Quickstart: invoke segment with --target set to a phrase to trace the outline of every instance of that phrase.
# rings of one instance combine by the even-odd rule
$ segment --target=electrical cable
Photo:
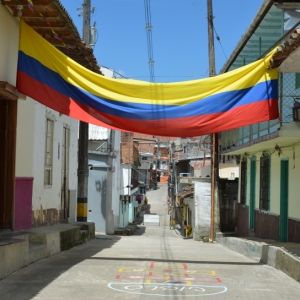
[[[146,25],[147,46],[148,52],[148,59],[150,78],[150,82],[155,82],[154,69],[153,50],[152,32],[151,17],[151,11],[150,0],[144,0],[145,17]]]
[[[213,29],[216,35],[216,39],[217,39],[219,43],[223,53],[227,61],[227,59],[228,59],[223,47],[221,42],[220,37],[217,33],[215,28],[213,25]],[[204,17],[207,18],[206,13],[200,8],[191,1],[189,0],[187,0],[188,2],[204,14]]]
[[[222,45],[220,40],[220,36],[218,35],[214,26],[213,25],[213,29],[216,35],[216,39],[217,39],[219,43],[224,55],[227,61],[227,59],[228,59]]]

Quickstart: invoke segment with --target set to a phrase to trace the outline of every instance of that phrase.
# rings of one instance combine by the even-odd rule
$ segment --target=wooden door
[[[13,101],[0,98],[0,229],[13,229],[14,205],[15,174],[15,156],[16,134],[17,101]]]

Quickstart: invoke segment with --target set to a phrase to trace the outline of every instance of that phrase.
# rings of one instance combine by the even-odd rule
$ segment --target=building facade
[[[222,154],[235,156],[240,164],[240,180],[238,188],[238,208],[237,235],[242,236],[252,236],[286,242],[300,242],[300,208],[297,190],[300,173],[299,162],[300,140],[300,123],[294,115],[300,94],[298,73],[300,69],[298,44],[297,40],[299,35],[294,26],[300,19],[296,11],[300,9],[299,3],[291,5],[288,1],[264,1],[260,9],[228,61],[221,71],[226,72],[258,59],[271,49],[282,44],[273,58],[279,70],[279,105],[280,115],[279,119],[240,128],[222,133],[221,142]]]
[[[42,13],[46,10],[57,15],[64,29],[61,38],[67,43],[63,45],[61,41],[54,39],[52,30],[41,14],[37,16],[21,6],[17,6],[19,2],[7,1],[0,4],[0,37],[5,43],[0,44],[0,141],[1,145],[0,166],[0,229],[18,230],[64,222],[74,222],[76,218],[77,159],[77,146],[78,122],[36,102],[35,100],[18,93],[16,86],[16,79],[18,56],[19,28],[19,15],[38,32],[43,31],[44,38],[64,52],[67,45],[77,42],[77,47],[70,47],[68,55],[79,54],[74,56],[81,64],[84,57],[90,62],[89,67],[95,71],[101,72],[96,66],[91,54],[83,51],[79,52],[79,48],[83,49],[87,48],[81,41],[77,30],[58,0],[37,3],[36,8]],[[51,24],[54,28],[57,21],[52,20]],[[35,18],[34,26],[30,21]],[[68,42],[64,39],[67,35]]]

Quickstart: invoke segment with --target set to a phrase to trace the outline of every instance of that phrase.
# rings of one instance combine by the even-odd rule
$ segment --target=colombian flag
[[[143,133],[152,135],[182,137],[196,136],[224,131],[260,122],[278,118],[278,69],[268,70],[269,61],[272,57],[272,53],[262,59],[233,71],[217,76],[206,79],[171,83],[151,83],[142,81],[108,78],[97,74],[83,67],[62,53],[49,43],[21,20],[18,66],[17,75],[17,87],[20,92],[61,113],[85,122],[118,130]]]

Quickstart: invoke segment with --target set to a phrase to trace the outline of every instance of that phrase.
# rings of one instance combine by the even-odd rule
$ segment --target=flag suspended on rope
[[[224,131],[260,122],[278,118],[278,69],[267,70],[272,53],[262,59],[248,65],[227,73],[206,79],[172,83],[152,83],[142,81],[108,78],[90,71],[63,54],[21,20],[18,66],[17,79],[17,87],[20,92],[61,113],[85,122],[110,128],[153,135],[183,137],[196,136]]]

